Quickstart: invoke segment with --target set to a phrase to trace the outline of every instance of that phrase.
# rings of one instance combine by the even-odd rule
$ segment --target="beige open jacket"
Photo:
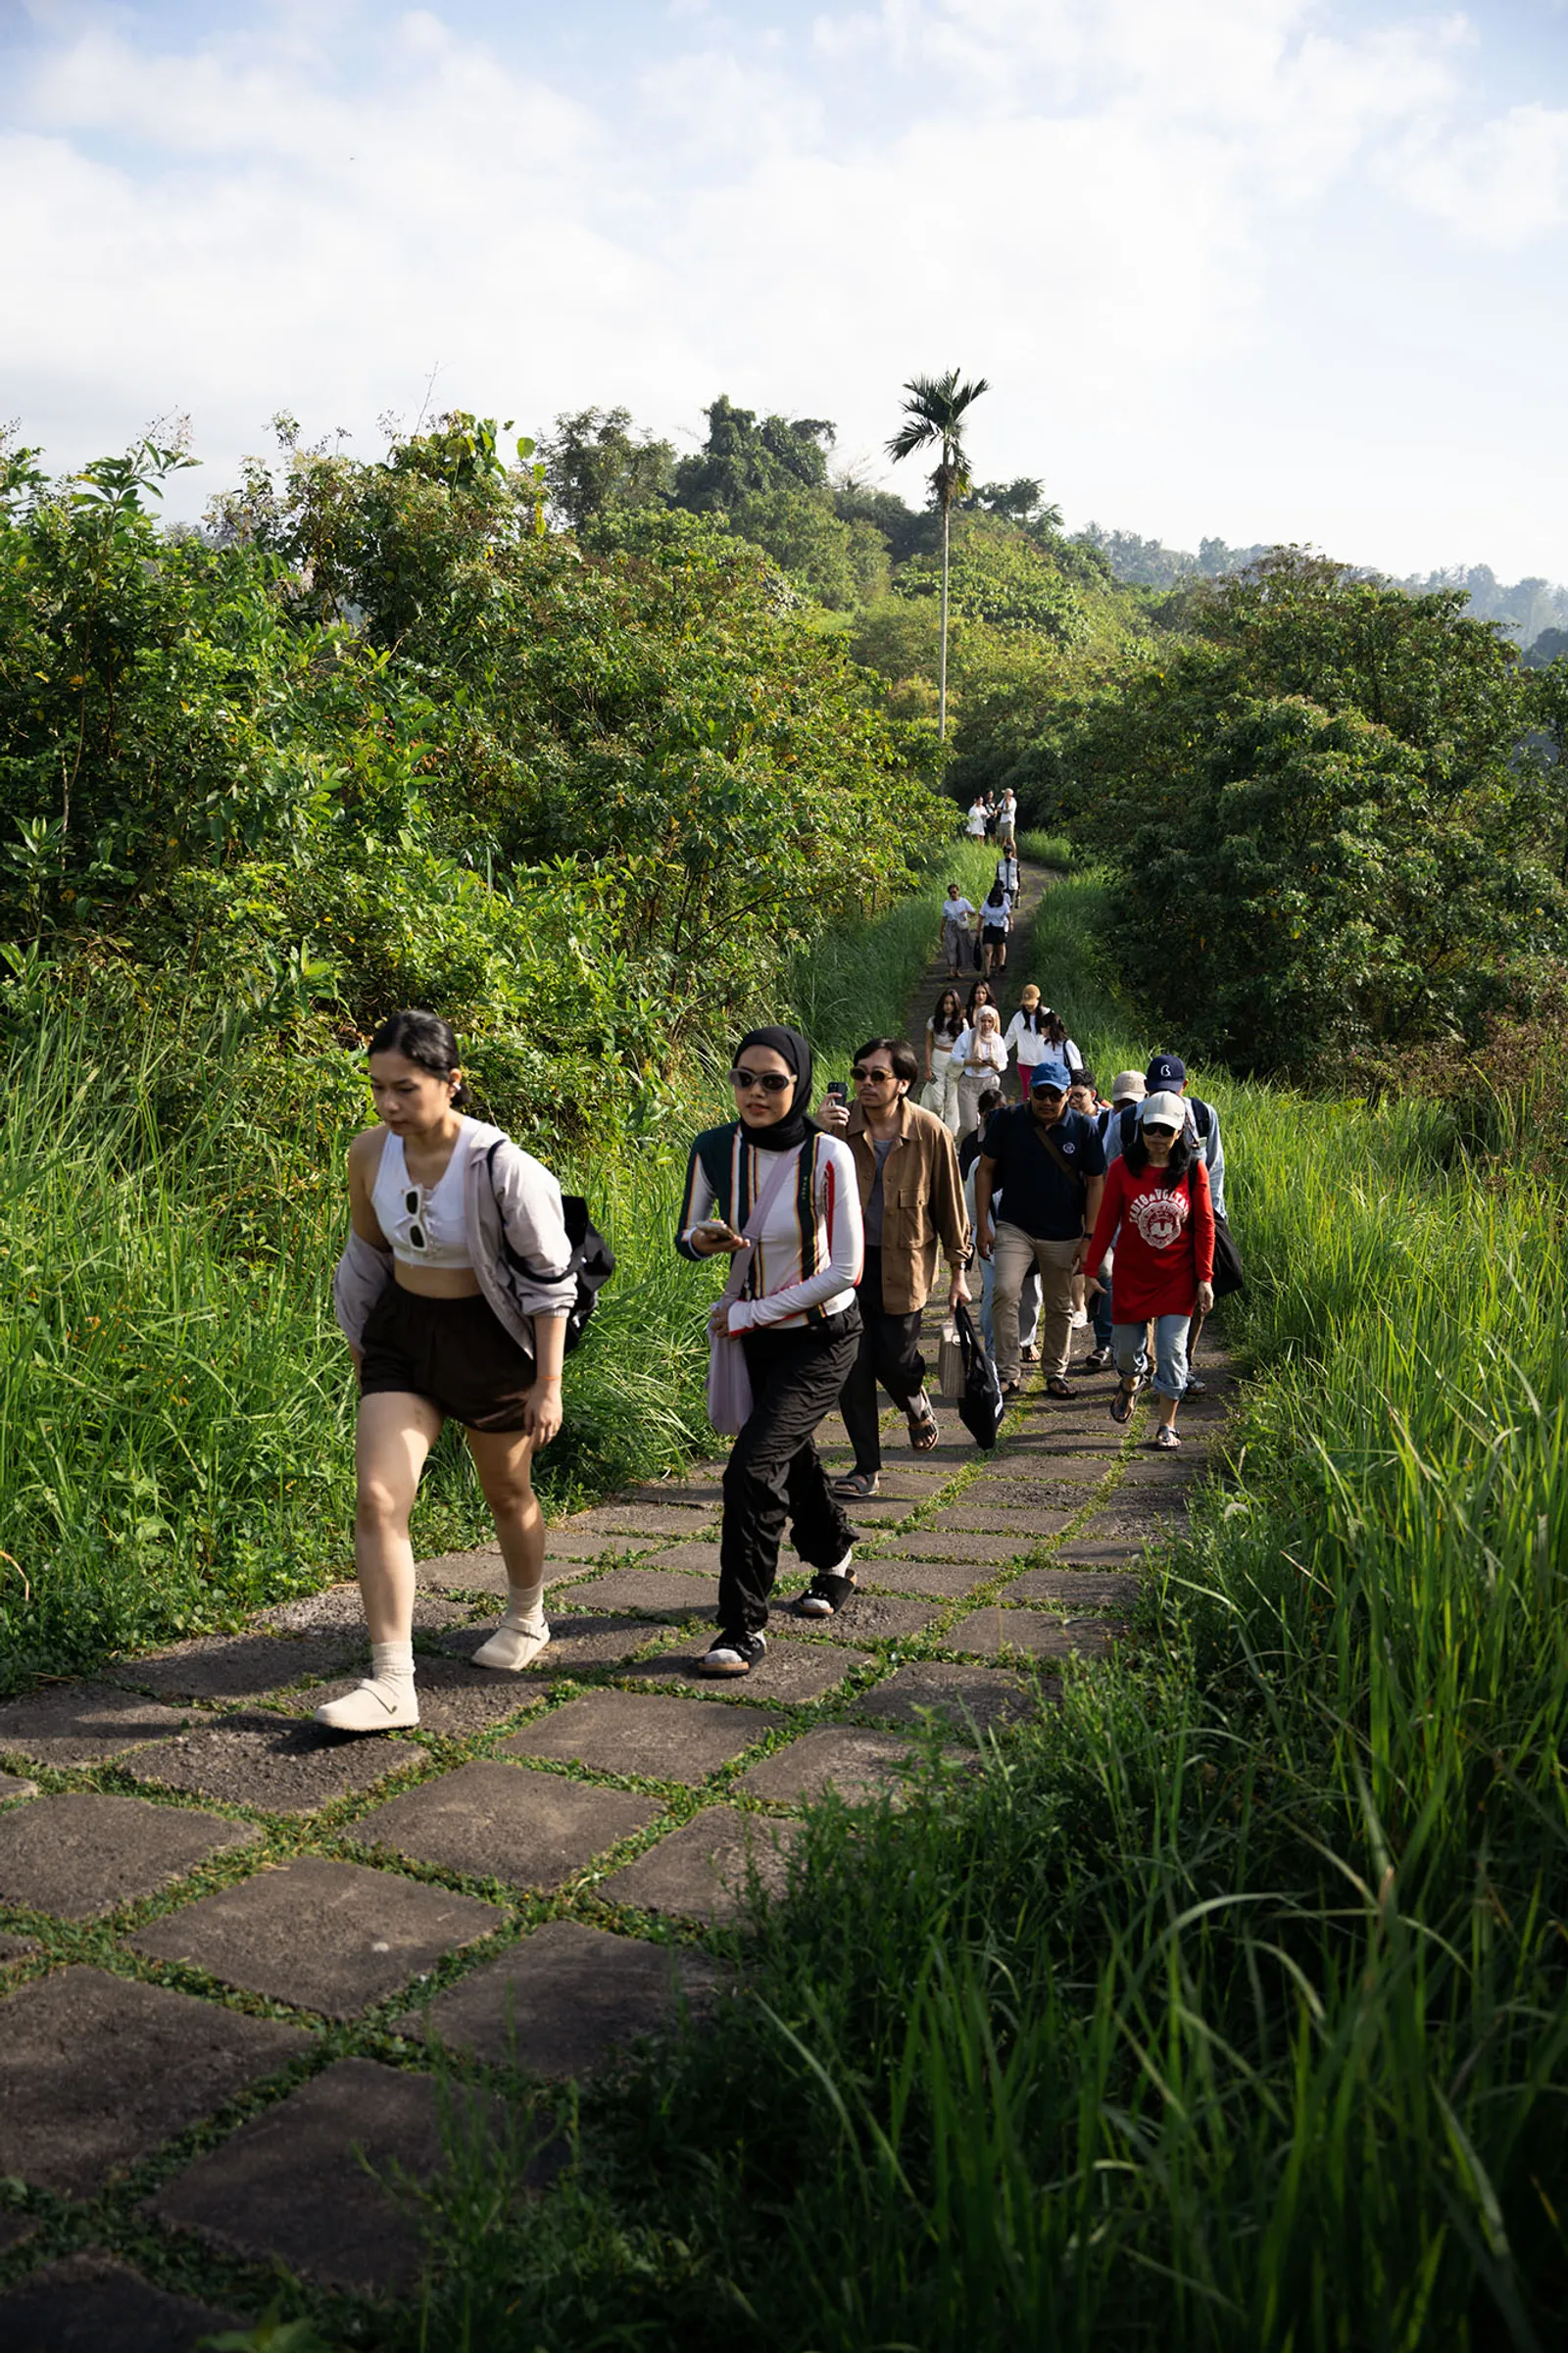
[[[905,1098],[901,1102],[901,1129],[883,1167],[882,1306],[890,1314],[914,1313],[923,1307],[935,1281],[939,1251],[954,1265],[963,1265],[969,1253],[970,1231],[953,1136],[944,1121]],[[876,1158],[859,1104],[853,1106],[843,1138],[855,1156],[862,1213],[875,1182]]]

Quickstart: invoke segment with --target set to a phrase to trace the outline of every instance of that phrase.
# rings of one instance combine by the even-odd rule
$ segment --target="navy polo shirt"
[[[985,1157],[995,1163],[994,1186],[1004,1197],[998,1213],[1004,1221],[1040,1240],[1067,1240],[1079,1237],[1086,1223],[1084,1190],[1059,1167],[1040,1138],[1039,1127],[1028,1103],[1001,1109],[992,1115],[983,1146]],[[1094,1119],[1070,1109],[1049,1132],[1062,1158],[1086,1181],[1104,1174],[1107,1161]]]

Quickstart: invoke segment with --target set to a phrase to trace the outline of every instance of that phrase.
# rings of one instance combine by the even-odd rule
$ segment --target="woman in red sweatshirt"
[[[1120,1382],[1110,1409],[1113,1421],[1128,1422],[1139,1384],[1149,1373],[1145,1328],[1152,1318],[1155,1338],[1156,1448],[1173,1449],[1181,1444],[1174,1423],[1187,1379],[1188,1327],[1195,1312],[1207,1313],[1213,1305],[1214,1223],[1206,1166],[1186,1131],[1186,1109],[1178,1095],[1158,1091],[1140,1103],[1138,1133],[1124,1153],[1110,1162],[1095,1231],[1078,1253],[1081,1272],[1098,1267],[1114,1242],[1113,1343]]]

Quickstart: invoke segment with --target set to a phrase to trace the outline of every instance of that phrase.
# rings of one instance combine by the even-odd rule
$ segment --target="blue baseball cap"
[[[1043,1059],[1034,1066],[1030,1082],[1031,1092],[1048,1089],[1066,1094],[1072,1082],[1069,1071],[1064,1063],[1054,1059]]]
[[[1146,1083],[1150,1092],[1177,1087],[1185,1083],[1188,1074],[1185,1063],[1176,1054],[1160,1054],[1152,1057],[1146,1073]]]

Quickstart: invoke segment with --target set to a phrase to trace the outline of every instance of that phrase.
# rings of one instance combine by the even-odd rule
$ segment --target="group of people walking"
[[[1146,1382],[1157,1399],[1153,1444],[1173,1447],[1195,1333],[1209,1310],[1224,1164],[1217,1114],[1187,1095],[1186,1067],[1170,1054],[1119,1075],[1104,1103],[1059,1019],[1030,987],[1006,1032],[979,983],[965,1005],[946,991],[926,1028],[925,1102],[916,1053],[903,1038],[869,1038],[852,1059],[853,1101],[831,1088],[814,1107],[811,1047],[785,1024],[748,1031],[732,1054],[733,1117],[694,1140],[675,1247],[687,1259],[729,1258],[732,1278],[709,1316],[711,1348],[740,1350],[748,1398],[724,1472],[715,1637],[698,1666],[708,1676],[745,1677],[761,1657],[785,1527],[811,1579],[793,1606],[806,1619],[836,1615],[856,1593],[850,1503],[875,1495],[882,1468],[878,1391],[902,1409],[916,1453],[940,1438],[918,1339],[922,1312],[942,1267],[950,1309],[966,1302],[979,1268],[1003,1391],[1015,1392],[1029,1354],[1039,1352],[1048,1396],[1066,1399],[1077,1284],[1094,1296],[1095,1344],[1085,1369],[1116,1365],[1111,1419],[1125,1424]],[[472,1657],[477,1670],[515,1674],[545,1650],[544,1529],[531,1476],[534,1457],[561,1430],[563,1362],[579,1299],[579,1261],[557,1179],[499,1130],[466,1114],[456,1038],[433,1013],[406,1009],[374,1033],[367,1059],[378,1124],[357,1137],[348,1155],[350,1234],[334,1279],[334,1303],[360,1377],[355,1550],[372,1667],[355,1691],[318,1708],[317,1721],[339,1733],[386,1732],[418,1723],[413,1653],[414,1559],[409,1530],[421,1468],[446,1419],[462,1425],[495,1524],[509,1586],[505,1609]],[[853,1445],[852,1466],[830,1479],[813,1436],[837,1405]],[[1040,1348],[1023,1339],[1019,1307],[1037,1284]],[[1016,1054],[1021,1102],[1004,1099],[1009,1052]]]

